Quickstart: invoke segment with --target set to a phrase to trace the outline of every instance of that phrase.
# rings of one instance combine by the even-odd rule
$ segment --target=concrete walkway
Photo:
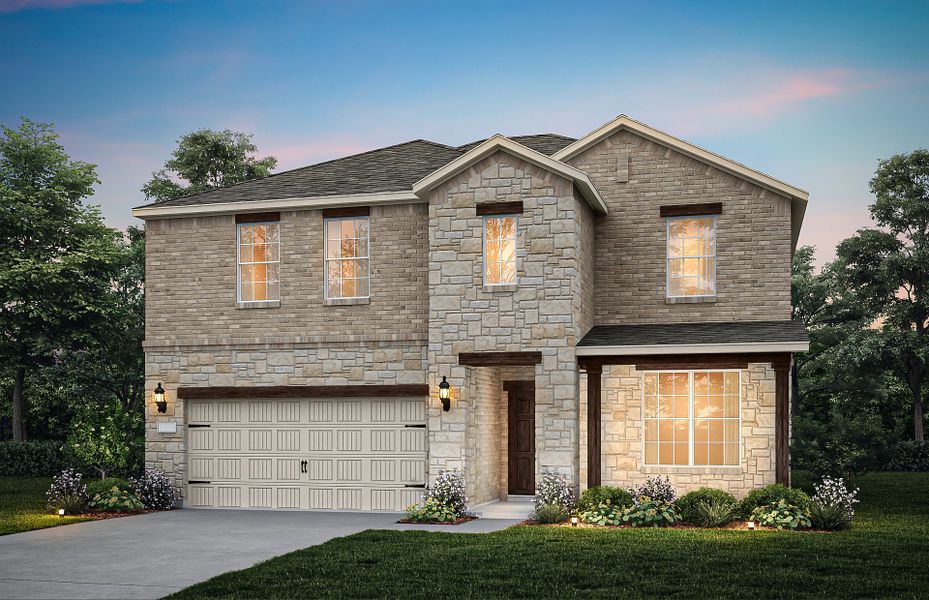
[[[241,569],[275,556],[369,529],[430,530],[447,532],[476,533],[495,531],[516,524],[516,520],[481,519],[457,526],[412,526],[396,524],[399,514],[216,510],[193,510],[189,509],[69,525],[0,537],[0,598],[158,598],[227,571]]]

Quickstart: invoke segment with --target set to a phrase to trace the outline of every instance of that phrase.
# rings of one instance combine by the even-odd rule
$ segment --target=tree
[[[163,201],[268,176],[277,163],[277,159],[270,156],[258,160],[254,155],[258,149],[251,141],[252,135],[228,130],[218,131],[202,129],[184,135],[178,141],[178,146],[163,168],[153,173],[152,179],[142,187],[142,191],[148,200]]]
[[[870,214],[879,227],[860,229],[855,236],[841,242],[837,249],[836,271],[846,287],[876,319],[880,326],[885,348],[894,368],[909,388],[912,408],[913,434],[917,441],[924,441],[924,397],[929,390],[929,264],[929,150],[917,150],[881,161],[869,185],[877,200],[870,207]]]
[[[63,350],[82,347],[91,341],[92,324],[103,319],[116,262],[118,233],[104,225],[98,208],[83,206],[82,199],[90,195],[97,180],[94,165],[71,160],[57,140],[53,127],[24,118],[18,130],[3,126],[0,141],[0,239],[5,240],[0,249],[0,357],[13,369],[12,427],[14,440],[26,438],[24,387],[29,370],[41,364],[48,364]]]

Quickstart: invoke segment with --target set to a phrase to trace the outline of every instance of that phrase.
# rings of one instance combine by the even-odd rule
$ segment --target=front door
[[[535,493],[535,398],[534,381],[507,381],[503,383],[504,390],[508,392],[508,494],[530,495]]]

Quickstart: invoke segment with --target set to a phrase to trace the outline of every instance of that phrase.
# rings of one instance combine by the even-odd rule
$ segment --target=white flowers
[[[537,491],[535,498],[535,508],[538,509],[543,506],[550,505],[557,505],[562,507],[567,511],[572,511],[576,503],[573,484],[569,480],[566,475],[560,474],[556,472],[548,471],[543,474],[543,479]]]
[[[834,508],[840,510],[842,515],[848,523],[854,518],[854,504],[858,503],[857,496],[859,488],[852,490],[847,489],[842,478],[833,479],[827,476],[823,478],[822,483],[814,486],[816,491],[815,495],[812,498],[812,502],[824,508]]]

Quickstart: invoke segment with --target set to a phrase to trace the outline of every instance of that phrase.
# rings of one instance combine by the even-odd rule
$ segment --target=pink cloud
[[[378,144],[366,143],[346,138],[317,138],[306,142],[297,142],[282,140],[274,140],[263,142],[256,140],[259,150],[259,156],[273,155],[278,159],[277,172],[309,165],[366,151],[375,148]]]
[[[118,3],[122,4],[131,3],[139,3],[144,0],[0,0],[0,14],[17,12],[23,10],[44,8],[53,9],[64,9],[87,5],[96,5]]]

